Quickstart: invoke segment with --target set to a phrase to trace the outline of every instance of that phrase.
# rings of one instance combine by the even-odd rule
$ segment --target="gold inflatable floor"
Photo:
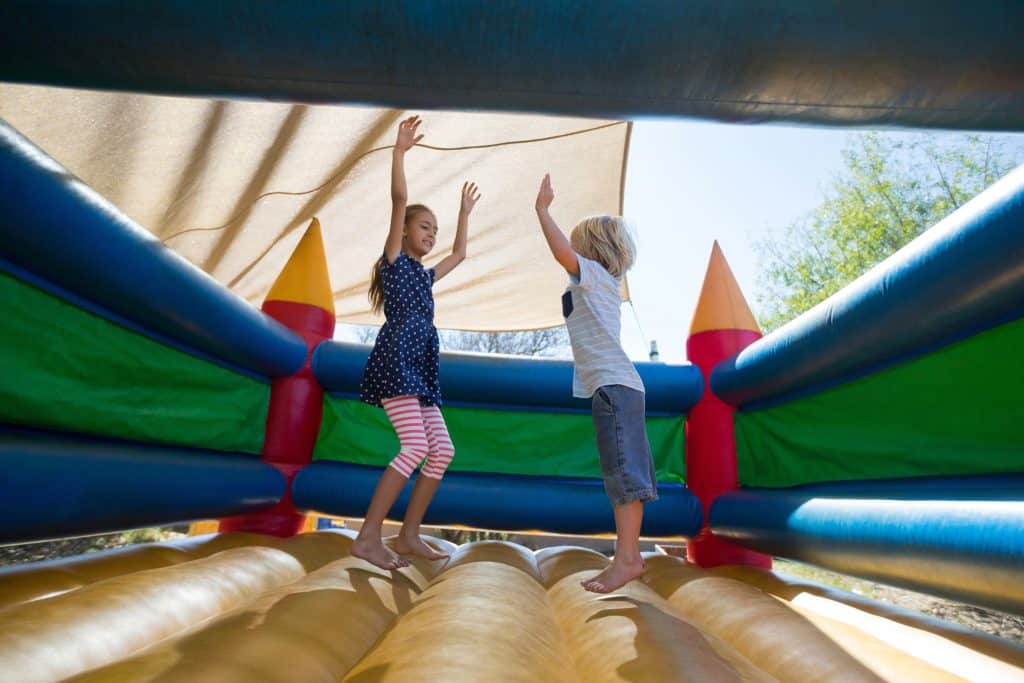
[[[604,556],[582,548],[560,547],[533,552],[515,544],[487,540],[458,547],[432,538],[429,542],[453,554],[448,562],[415,561],[410,568],[387,573],[349,555],[352,540],[345,532],[316,532],[284,540],[249,534],[198,537],[185,543],[150,545],[10,569],[0,573],[0,681],[152,682],[177,681],[369,682],[614,681],[1024,681],[1024,652],[1009,643],[816,586],[783,579],[771,573],[734,567],[708,572],[666,555],[648,555],[646,577],[607,597],[586,593],[578,583],[607,565]]]

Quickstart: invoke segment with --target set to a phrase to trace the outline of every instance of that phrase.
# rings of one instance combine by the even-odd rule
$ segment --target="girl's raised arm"
[[[435,268],[435,281],[439,280],[450,272],[466,258],[468,223],[469,216],[481,196],[475,183],[467,181],[463,185],[456,233],[452,253],[440,261]]]
[[[551,216],[548,210],[554,198],[554,193],[552,188],[549,174],[546,174],[539,190],[535,206],[542,229],[550,250],[555,259],[567,272],[575,277],[579,277],[579,264],[577,256],[569,241]]]
[[[421,140],[423,135],[416,136],[421,121],[418,116],[412,116],[400,123],[396,143],[393,149],[391,184],[392,212],[389,230],[384,250],[385,256],[389,264],[393,264],[400,253],[401,249],[408,193],[404,167],[404,156],[407,151]]]

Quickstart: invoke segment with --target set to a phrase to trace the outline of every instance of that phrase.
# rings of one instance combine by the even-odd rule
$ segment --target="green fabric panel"
[[[738,469],[742,485],[780,487],[812,482],[854,479],[1010,472],[1024,472],[1024,319],[1018,319],[918,358],[826,391],[763,410],[736,414]]]
[[[443,414],[457,452],[449,470],[530,475],[601,478],[592,418],[589,414],[549,413],[444,407]],[[383,467],[387,465],[398,450],[398,440],[383,410],[357,401],[325,396],[323,420],[314,453],[314,460],[335,460]],[[648,419],[647,427],[659,481],[682,482],[685,474],[684,453],[684,416]]]
[[[41,291],[9,275],[0,273],[0,298],[4,303],[0,321],[0,422],[136,440],[251,453],[260,453],[269,399],[269,385],[159,343]]]

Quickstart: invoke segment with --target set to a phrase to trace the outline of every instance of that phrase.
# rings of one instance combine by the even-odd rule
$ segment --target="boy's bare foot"
[[[395,540],[395,550],[401,555],[413,554],[429,560],[439,560],[449,558],[448,554],[437,551],[424,541],[417,535],[400,535]]]
[[[367,561],[382,569],[391,570],[409,566],[408,562],[389,549],[379,540],[375,541],[357,538],[353,543],[350,554]]]
[[[606,569],[592,579],[581,581],[581,585],[587,590],[591,592],[604,594],[612,592],[620,588],[627,583],[639,577],[643,574],[645,567],[643,560],[639,558],[633,562],[627,562],[616,557]]]

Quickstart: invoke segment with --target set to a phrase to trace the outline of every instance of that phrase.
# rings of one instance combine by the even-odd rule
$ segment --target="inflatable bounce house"
[[[351,556],[346,531],[308,529],[317,514],[359,518],[396,443],[382,412],[354,400],[368,347],[332,340],[336,320],[359,321],[345,306],[361,300],[378,233],[330,211],[360,207],[360,161],[386,142],[402,113],[339,106],[349,104],[613,117],[574,137],[554,118],[459,113],[494,126],[537,125],[536,143],[582,145],[559,161],[603,178],[578,208],[617,211],[628,119],[650,115],[819,124],[1024,130],[1024,6],[1012,3],[791,3],[719,2],[457,3],[440,1],[297,3],[16,0],[5,4],[0,40],[0,541],[10,543],[199,520],[220,520],[216,533],[4,569],[0,574],[0,681],[904,681],[1024,681],[1024,647],[771,571],[773,555],[1016,614],[1024,611],[1024,169],[1016,170],[823,304],[763,338],[718,247],[714,247],[686,346],[690,365],[637,364],[648,389],[648,424],[662,493],[644,517],[645,536],[687,538],[687,558],[649,553],[645,577],[608,596],[587,593],[578,581],[608,563],[604,555],[574,546],[531,551],[509,542],[435,543],[452,558],[385,572]],[[586,404],[570,398],[571,364],[560,361],[449,353],[441,362],[446,411],[458,454],[426,518],[427,524],[588,535],[612,532]],[[495,264],[438,292],[439,316],[486,311],[477,329],[523,329],[557,321],[558,273],[539,257],[519,284]],[[348,110],[356,143],[336,151],[277,225],[267,218],[279,167],[263,151],[326,148],[325,138],[300,138]],[[250,162],[251,178],[206,213],[202,192],[245,164],[221,158],[220,135],[260,136],[262,106],[282,114]],[[496,198],[522,174],[533,188],[540,161],[483,163],[487,144],[467,145],[452,174],[494,172]],[[185,158],[177,134],[203,120]],[[132,139],[154,154],[121,153]],[[534,280],[545,280],[543,298],[532,298]],[[473,233],[482,253],[492,232]]]

